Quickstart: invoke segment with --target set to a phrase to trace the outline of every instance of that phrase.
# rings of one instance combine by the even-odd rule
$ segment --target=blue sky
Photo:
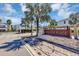
[[[12,20],[12,24],[20,24],[21,18],[23,18],[24,17],[23,8],[22,4],[0,4],[0,18],[1,18],[3,23],[5,23],[7,19],[11,19]]]
[[[68,3],[64,4],[52,4],[51,8],[52,6],[52,13],[51,11],[50,16],[54,19],[58,21],[58,20],[62,20],[63,19],[68,18],[71,13],[79,12],[79,4],[73,4],[75,3],[71,4],[66,4]]]
[[[4,4],[0,3],[0,17],[4,23],[5,23],[7,19],[11,19],[12,20],[12,24],[18,24],[22,23],[20,22],[22,17],[24,17],[24,12],[23,14],[24,10],[26,10],[24,5],[19,3],[18,4],[14,3],[10,4]],[[60,20],[67,18],[68,18],[71,13],[79,12],[79,4],[66,4],[68,3],[64,4],[59,4],[61,3],[57,4],[55,3],[51,5],[52,10],[50,14],[51,18],[57,20],[57,21]]]

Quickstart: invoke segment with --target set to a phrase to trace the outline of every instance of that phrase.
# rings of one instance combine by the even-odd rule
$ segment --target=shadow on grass
[[[18,49],[18,50],[24,46],[25,44],[29,44],[30,46],[34,46],[39,44],[39,40],[33,40],[33,38],[29,37],[31,38],[27,38],[17,39],[10,42],[3,43],[0,47],[0,49],[6,49],[4,50],[9,51],[13,50],[14,51]]]

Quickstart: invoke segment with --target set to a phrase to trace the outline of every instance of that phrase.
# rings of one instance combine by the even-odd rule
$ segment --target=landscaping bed
[[[57,43],[53,43],[53,44],[49,42],[47,42],[41,39],[37,39],[31,38],[25,41],[25,42],[29,44],[31,48],[32,50],[33,48],[32,52],[32,54],[34,50],[34,53],[40,56],[78,56],[79,54],[71,52],[74,51],[73,50],[69,48],[59,44],[57,46]],[[72,51],[66,50],[68,49],[72,50]],[[63,47],[64,47],[64,48],[63,49]],[[65,50],[65,48],[66,48],[66,49]]]
[[[52,36],[48,35],[43,35],[38,37],[48,41],[53,42],[64,45],[65,46],[67,46],[75,49],[79,49],[79,41],[74,39],[67,38],[63,37]]]
[[[67,56],[59,51],[55,50],[54,46],[48,43],[43,41],[43,43],[42,41],[39,45],[31,47],[36,51],[36,53],[40,56]]]

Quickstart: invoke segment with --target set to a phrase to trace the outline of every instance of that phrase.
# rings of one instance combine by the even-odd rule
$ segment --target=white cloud
[[[12,23],[14,26],[15,24],[20,24],[21,23],[21,20],[20,17],[17,18],[17,14],[18,12],[16,12],[16,9],[13,8],[12,4],[8,4],[6,3],[6,4],[5,3],[2,9],[4,15],[1,15],[2,19],[3,19],[3,23],[6,23],[7,20],[9,19],[12,20]],[[20,16],[20,15],[19,16]]]
[[[62,17],[63,18],[68,18],[69,16],[72,12],[66,11],[64,9],[60,9],[58,12],[58,16]]]
[[[60,9],[61,8],[61,4],[60,3],[58,4],[53,4],[51,5],[52,11],[55,11]]]
[[[60,10],[61,9],[65,9],[65,10],[71,5],[66,3],[65,4],[59,3],[56,4],[53,4],[51,5],[52,11]]]
[[[5,21],[5,24],[7,20],[10,19],[12,21],[12,25],[20,24],[21,23],[21,19],[20,18],[10,17],[4,17]],[[18,22],[18,20],[19,20],[19,21]]]
[[[26,6],[22,3],[19,5],[21,6],[21,10],[24,12],[26,10]]]
[[[69,7],[70,5],[66,3],[62,5],[62,6],[60,7],[65,9]]]
[[[59,12],[57,14],[58,16],[64,18],[62,19],[69,17],[69,15],[73,12],[68,10],[71,9],[69,7],[70,5],[66,3],[64,4],[58,3],[60,4],[52,4],[51,8],[52,6],[52,11],[54,12],[55,11]]]
[[[13,25],[20,24],[21,24],[21,19],[19,18],[11,18],[12,22]]]
[[[21,7],[22,12],[27,11],[29,12],[30,11],[29,8],[26,8],[26,4],[21,3],[20,5]]]
[[[4,9],[3,7],[4,11],[4,12],[9,13],[15,13],[16,12],[15,9],[14,10],[11,4],[4,4]]]
[[[59,16],[63,18],[68,18],[69,16],[69,15],[73,12],[68,10],[70,9],[69,6],[71,5],[67,4],[62,4],[61,9],[60,8],[58,12],[58,16]]]

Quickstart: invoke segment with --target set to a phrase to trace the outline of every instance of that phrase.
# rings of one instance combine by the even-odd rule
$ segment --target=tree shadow
[[[9,51],[13,50],[14,51],[18,49],[18,50],[24,46],[25,44],[29,44],[30,46],[34,46],[40,44],[38,43],[42,41],[35,39],[31,37],[28,38],[23,38],[14,40],[10,42],[3,43],[0,47],[0,49],[6,49],[4,50]]]
[[[10,51],[13,50],[14,51],[18,49],[18,50],[24,45],[26,44],[22,42],[24,42],[24,40],[20,39],[17,40],[14,40],[10,42],[3,43],[1,47],[0,45],[0,49],[6,49],[6,51]]]

